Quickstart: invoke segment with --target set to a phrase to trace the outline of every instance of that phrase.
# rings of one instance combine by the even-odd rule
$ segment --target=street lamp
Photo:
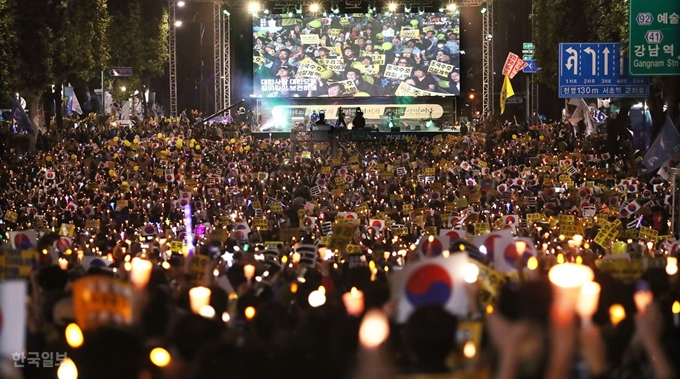
[[[175,27],[181,27],[182,23],[182,21],[180,20],[176,20],[174,24]]]
[[[185,1],[178,1],[177,4],[178,7],[184,7],[185,5]]]

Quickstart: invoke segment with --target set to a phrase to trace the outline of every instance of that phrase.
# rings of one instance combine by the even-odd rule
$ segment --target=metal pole
[[[526,122],[530,124],[531,114],[531,90],[530,79],[529,74],[525,74],[526,92],[525,116],[525,118]]]

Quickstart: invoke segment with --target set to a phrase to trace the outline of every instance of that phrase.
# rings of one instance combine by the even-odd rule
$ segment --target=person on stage
[[[339,127],[342,125],[346,130],[347,126],[345,119],[345,113],[341,106],[339,107],[336,115],[338,119],[337,120],[335,127]]]

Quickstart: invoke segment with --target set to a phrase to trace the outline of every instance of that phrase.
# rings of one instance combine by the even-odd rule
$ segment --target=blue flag
[[[644,158],[641,170],[642,173],[648,173],[660,167],[671,159],[680,152],[680,135],[670,118],[667,118],[666,122],[657,138],[647,152]]]
[[[14,98],[12,105],[12,115],[13,119],[17,122],[18,126],[24,130],[31,135],[35,137],[36,133],[30,121],[28,116],[21,105],[20,98]]]

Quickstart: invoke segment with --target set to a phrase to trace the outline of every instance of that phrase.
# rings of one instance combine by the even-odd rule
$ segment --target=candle
[[[256,269],[254,265],[248,264],[243,267],[244,276],[245,276],[248,282],[249,284],[254,276],[255,272]]]
[[[310,306],[314,308],[322,306],[326,301],[325,290],[322,285],[318,290],[312,291],[308,297],[308,302]]]
[[[649,241],[648,243],[647,241],[647,248],[649,253],[652,254],[653,254],[654,242]]]
[[[676,328],[680,326],[680,302],[676,300],[673,304],[672,307],[674,325]]]
[[[583,236],[578,234],[577,234],[572,237],[572,238],[578,248],[579,247],[582,245],[583,240]]]
[[[69,264],[68,260],[62,257],[61,256],[58,260],[58,264],[60,268],[61,269],[65,271],[68,269],[68,264]]]
[[[581,287],[576,306],[576,312],[580,317],[584,325],[589,325],[591,321],[592,316],[597,309],[601,287],[597,282],[587,282]]]
[[[671,276],[675,275],[678,271],[678,261],[677,257],[668,257],[667,260],[666,271],[669,276]]]
[[[150,278],[151,271],[153,267],[153,263],[147,260],[139,258],[133,258],[131,264],[131,270],[130,279],[134,286],[138,289],[144,288],[147,284]]]
[[[208,305],[210,301],[211,291],[208,287],[193,287],[189,292],[191,310],[196,314],[200,314],[200,311],[203,306]]]
[[[478,278],[479,272],[479,268],[476,264],[472,263],[467,263],[464,268],[463,275],[464,281],[467,283],[472,284],[476,282]]]
[[[609,309],[610,320],[613,326],[617,326],[622,320],[626,318],[626,315],[624,307],[620,304],[613,304]]]
[[[555,296],[553,302],[554,315],[558,323],[569,322],[573,316],[576,304],[581,288],[584,284],[593,280],[594,276],[593,270],[586,266],[570,263],[565,263],[558,265],[552,267],[548,274],[550,281],[553,285]]]
[[[389,335],[389,326],[387,318],[383,312],[376,309],[371,309],[365,316],[361,324],[359,332],[359,340],[361,345],[369,349],[374,349],[378,347],[386,340]]]
[[[352,316],[356,317],[360,316],[363,312],[364,308],[364,297],[363,292],[358,290],[353,286],[350,292],[345,293],[342,297],[344,305],[348,314]]]
[[[299,253],[295,252],[294,252],[292,256],[292,263],[294,264],[298,264],[300,262],[301,256]]]
[[[649,290],[640,290],[635,292],[634,296],[634,300],[638,313],[643,314],[653,299],[653,293]]]

